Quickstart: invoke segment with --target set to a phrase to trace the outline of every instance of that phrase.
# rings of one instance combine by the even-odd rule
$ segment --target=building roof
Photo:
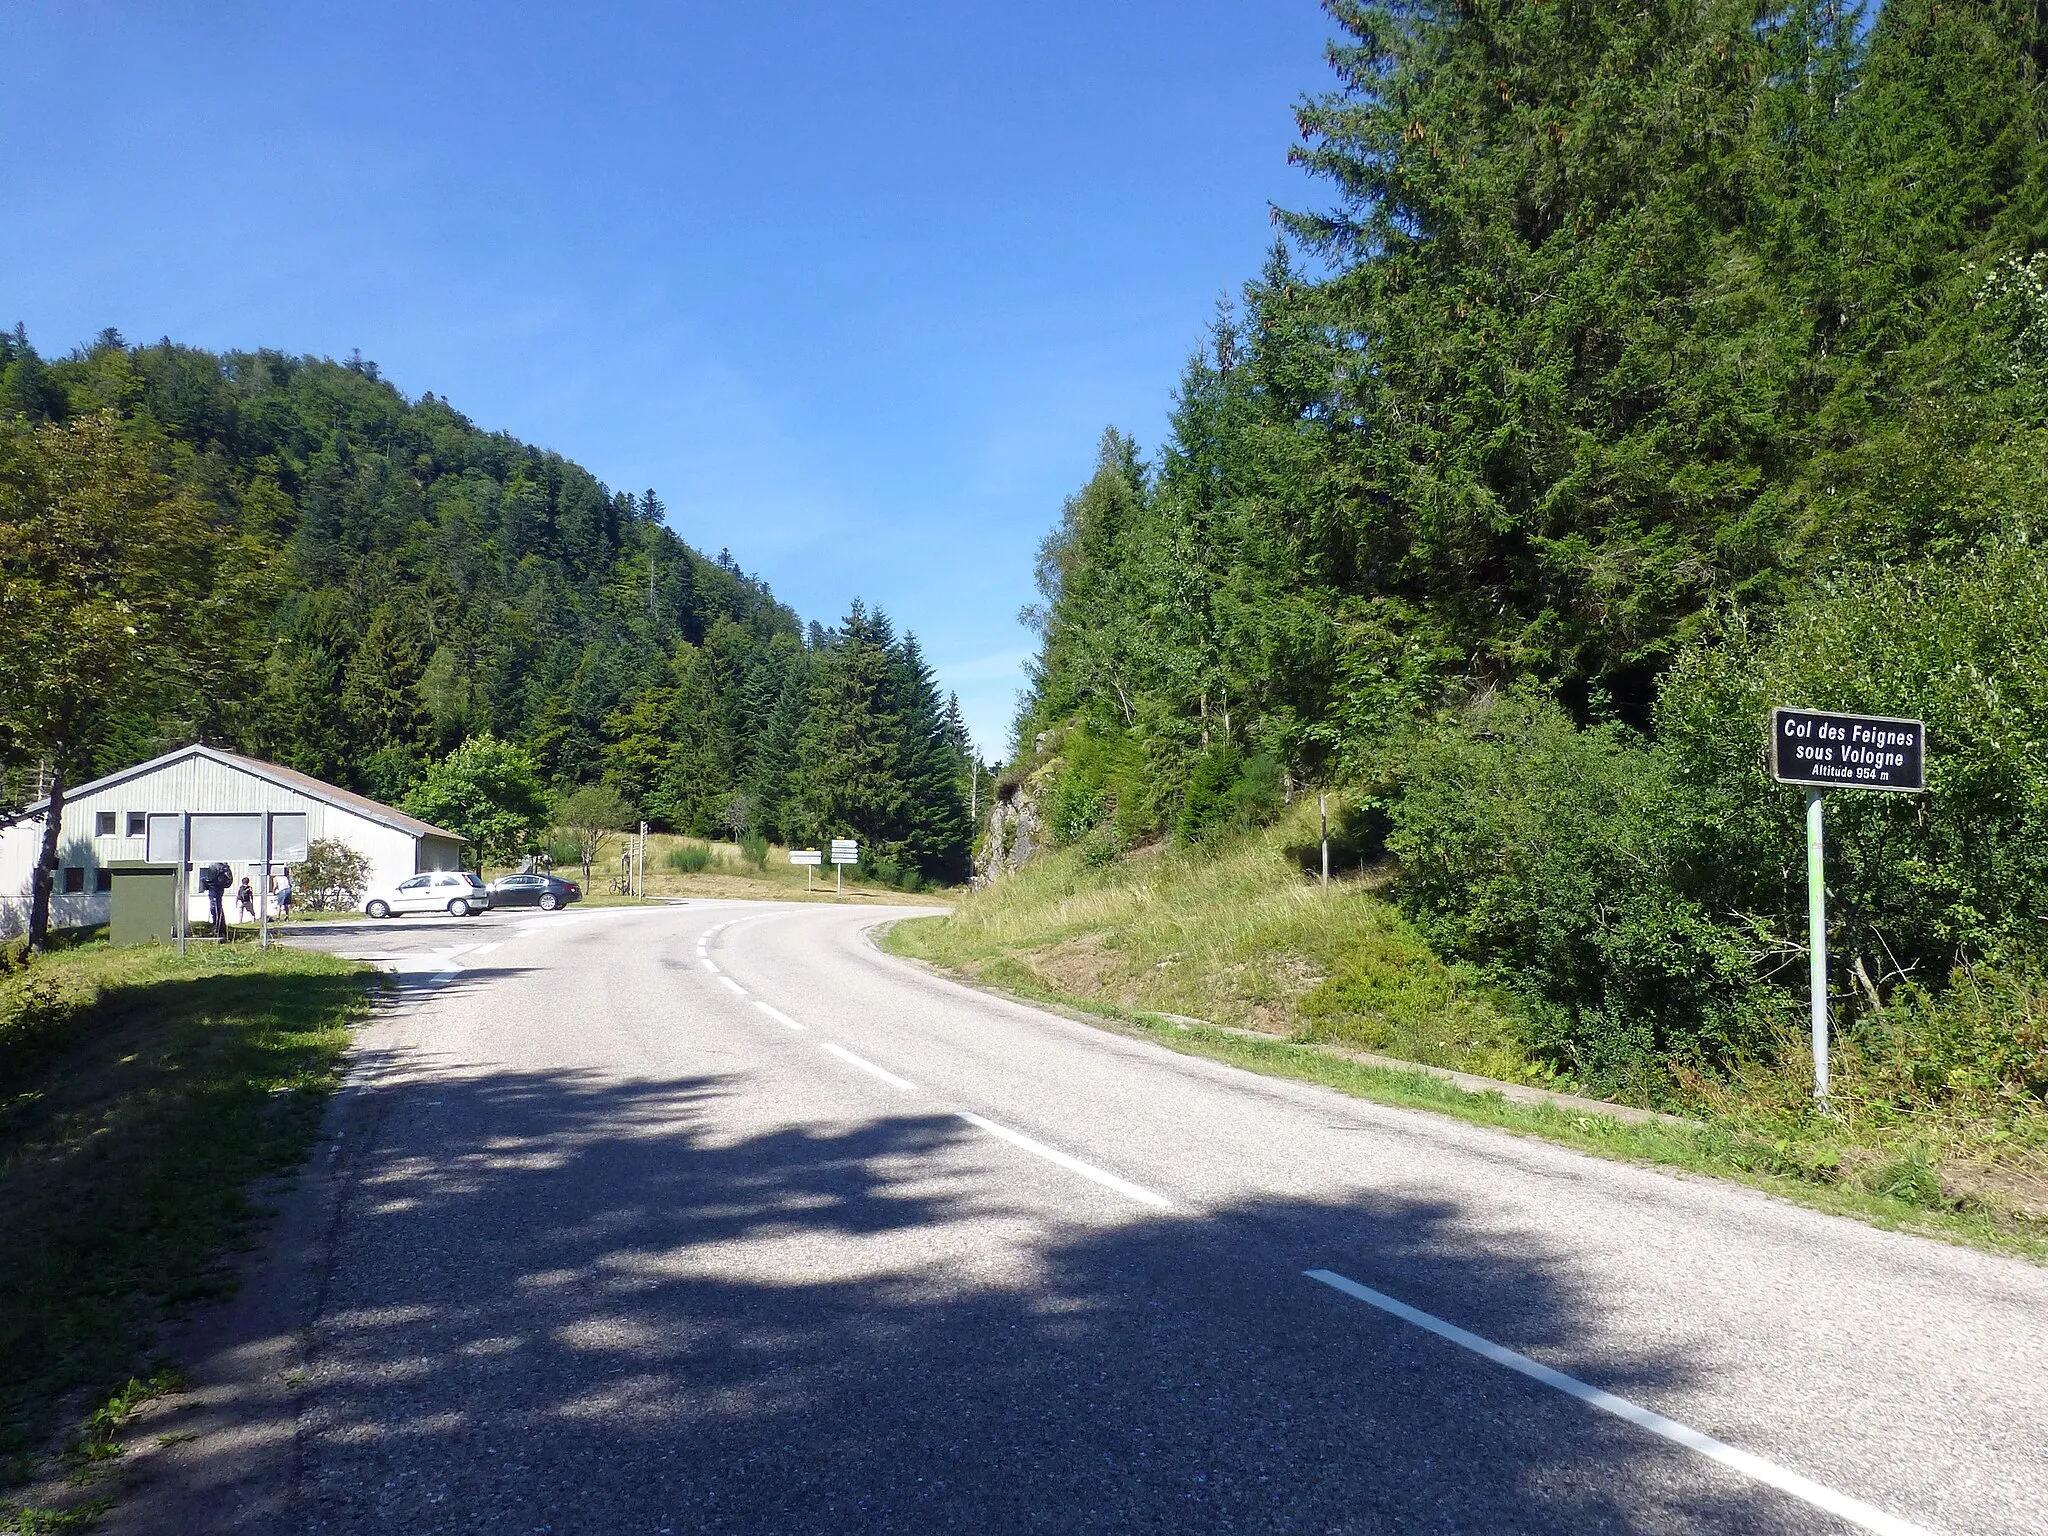
[[[193,744],[67,790],[67,801],[130,781],[190,757],[204,757],[409,835],[438,837],[466,843],[463,835],[431,824],[363,795],[338,787],[303,772],[199,743]],[[24,808],[24,816],[47,810],[47,797]]]

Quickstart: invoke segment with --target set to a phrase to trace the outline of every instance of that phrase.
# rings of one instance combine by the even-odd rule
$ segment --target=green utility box
[[[114,946],[176,942],[175,919],[177,872],[175,866],[150,864],[137,861],[119,861],[107,865],[112,878],[109,942]]]

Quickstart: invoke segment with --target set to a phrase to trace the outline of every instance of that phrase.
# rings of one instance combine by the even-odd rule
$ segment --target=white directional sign
[[[816,849],[790,849],[789,854],[789,860],[792,865],[809,865],[813,866],[822,864],[822,853]]]
[[[832,839],[831,850],[831,861],[836,865],[846,865],[856,863],[858,858],[858,844],[855,839]]]

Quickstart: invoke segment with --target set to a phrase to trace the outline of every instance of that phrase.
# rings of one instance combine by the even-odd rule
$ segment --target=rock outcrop
[[[973,873],[973,883],[980,886],[1022,866],[1047,842],[1038,805],[1039,796],[1059,768],[1061,758],[1047,755],[1049,732],[1039,734],[1027,764],[1004,775],[997,782],[987,815]]]

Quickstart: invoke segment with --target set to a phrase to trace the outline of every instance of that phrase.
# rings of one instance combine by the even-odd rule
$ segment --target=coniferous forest
[[[68,487],[121,485],[137,506],[170,506],[195,539],[188,582],[158,618],[178,638],[154,676],[85,726],[12,727],[0,751],[17,777],[56,758],[72,783],[197,738],[279,762],[397,804],[462,743],[489,737],[544,791],[605,782],[654,825],[691,834],[744,833],[795,842],[858,835],[871,865],[904,879],[959,880],[967,870],[969,748],[955,702],[942,696],[914,638],[857,602],[836,628],[808,627],[724,552],[708,559],[672,531],[656,493],[616,493],[563,457],[478,428],[431,392],[409,402],[373,365],[254,352],[217,355],[169,342],[132,347],[111,331],[64,357],[42,358],[21,329],[0,337],[0,522],[55,527]],[[172,561],[138,542],[128,553],[166,579]],[[58,590],[46,571],[34,589]]]
[[[1393,868],[1397,898],[1440,954],[1474,964],[1518,997],[1533,1052],[1583,1081],[1655,1096],[1675,1062],[1715,1070],[1777,1050],[1804,1008],[1804,800],[1764,774],[1765,712],[1775,703],[1925,718],[1930,732],[1930,794],[1829,796],[1834,1007],[1851,1025],[1942,994],[1956,976],[2013,987],[1983,1058],[1994,1081],[2048,1087],[2037,978],[2048,941],[2048,229],[2048,18],[2017,0],[1893,0],[1879,8],[1705,0],[1332,4],[1336,90],[1300,105],[1294,154],[1322,206],[1274,213],[1280,239],[1180,378],[1165,442],[1150,454],[1115,430],[1040,552],[1039,654],[1018,724],[1019,770],[1036,773],[1053,837],[1111,858],[1130,845],[1259,821],[1304,787],[1346,789],[1346,856]]]

